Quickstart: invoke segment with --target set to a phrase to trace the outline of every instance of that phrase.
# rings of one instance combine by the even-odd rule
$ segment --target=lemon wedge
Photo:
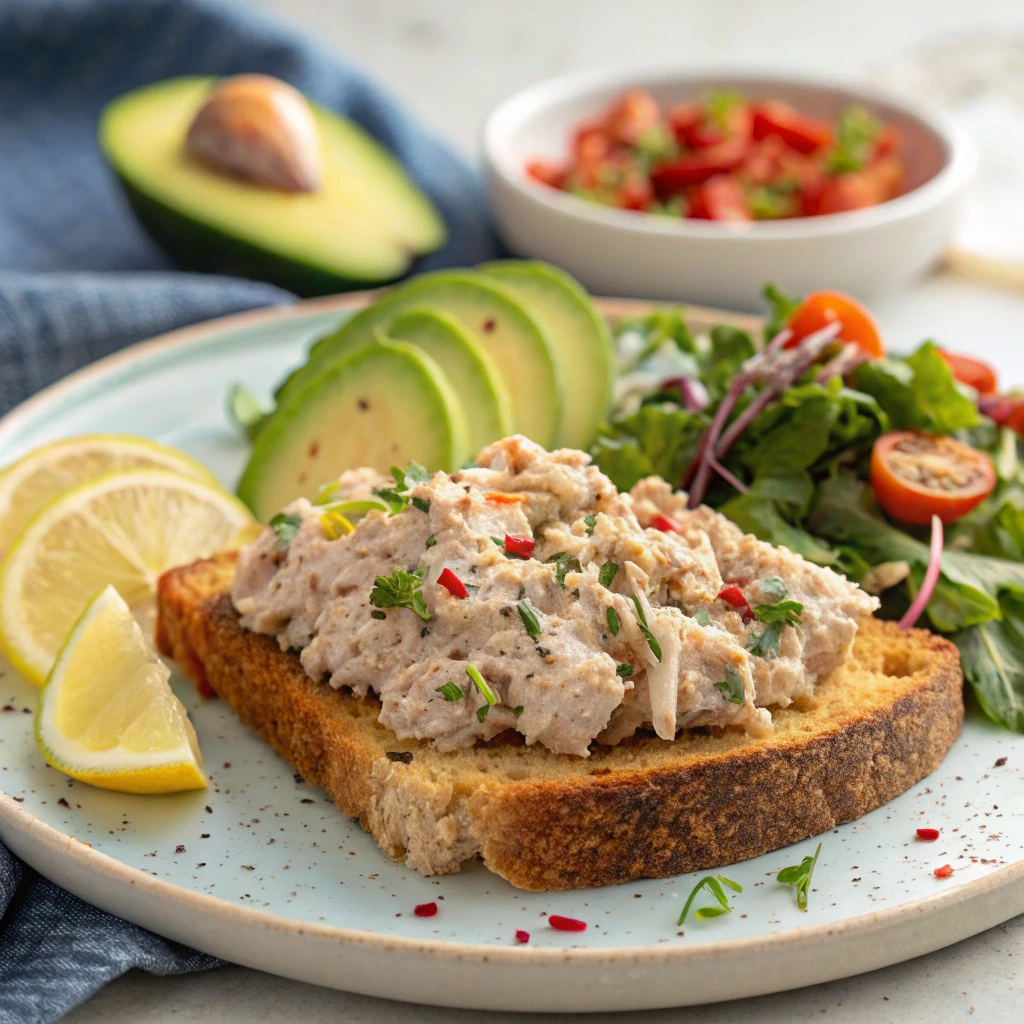
[[[37,747],[52,767],[96,787],[131,793],[164,793],[203,788],[207,785],[196,735],[184,708],[167,683],[171,673],[148,644],[129,607],[113,586],[108,586],[89,602],[60,652],[42,691],[35,721]]]
[[[104,473],[135,468],[165,468],[189,477],[215,483],[215,478],[207,469],[180,451],[140,437],[117,434],[89,434],[58,441],[36,449],[0,472],[0,556],[9,547],[25,524],[46,504],[60,493]]]
[[[68,633],[93,595],[111,583],[138,615],[150,610],[158,576],[165,570],[238,545],[252,535],[254,521],[246,506],[218,486],[165,470],[137,469],[100,476],[57,496],[28,522],[0,564],[0,645],[14,666],[36,685],[44,682]]]

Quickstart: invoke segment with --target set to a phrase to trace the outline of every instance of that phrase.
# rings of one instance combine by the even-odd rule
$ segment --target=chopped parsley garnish
[[[684,923],[691,906],[701,890],[705,889],[717,900],[718,906],[701,907],[694,911],[694,917],[698,920],[704,920],[714,918],[732,911],[728,898],[722,886],[725,885],[735,892],[739,893],[743,891],[740,884],[720,874],[715,876],[707,876],[699,881],[692,890],[684,906],[676,926],[681,927]]]
[[[493,705],[498,703],[497,696],[478,670],[474,665],[470,664],[466,666],[466,673],[479,691],[483,696],[488,705]],[[483,718],[478,713],[478,716],[482,722]]]
[[[608,607],[607,612],[607,621],[610,632],[613,636],[617,636],[621,627],[620,621],[616,611],[613,607]]]
[[[370,614],[371,618],[378,620],[385,620],[387,617],[385,612],[380,610],[373,610]]]
[[[436,545],[436,537],[432,534],[427,537],[425,545],[428,549]]]
[[[476,710],[476,716],[480,724],[484,722],[488,714],[491,705],[485,704]]]
[[[542,631],[536,611],[527,599],[518,601],[517,607],[519,614],[528,634],[532,640],[536,641],[541,634]]]
[[[412,460],[404,471],[397,467],[391,467],[391,474],[397,484],[392,488],[376,488],[372,492],[389,506],[392,516],[406,511],[411,503],[424,512],[429,511],[430,503],[424,499],[411,497],[406,492],[419,483],[429,482],[430,476],[424,467]]]
[[[773,604],[759,604],[752,609],[754,615],[758,620],[768,624],[779,622],[794,626],[802,624],[800,616],[803,610],[803,605],[799,602],[786,600]]]
[[[617,664],[616,670],[616,674],[622,678],[629,678],[633,673],[633,665],[626,663]]]
[[[523,706],[518,706],[512,709],[513,715],[518,718],[522,713],[524,709]]]
[[[693,615],[694,620],[700,625],[704,627],[710,626],[712,622],[711,618],[707,610],[703,608],[699,608]]]
[[[436,692],[441,693],[446,702],[454,702],[462,699],[465,695],[464,691],[458,684],[453,681],[448,681],[442,686],[436,688]]]
[[[634,604],[637,615],[638,625],[656,659],[660,662],[662,659],[662,650],[659,642],[650,629],[644,612],[639,599],[635,596],[631,596],[630,599]]]
[[[491,535],[491,539],[493,543],[504,550],[505,544],[504,539],[496,536]]]
[[[521,600],[525,597],[526,591],[525,586],[521,585],[519,588],[517,595],[517,600]]]
[[[735,670],[727,667],[725,680],[713,684],[722,694],[726,701],[736,704],[744,704],[744,688],[743,681]]]
[[[427,608],[421,591],[422,583],[421,575],[396,569],[388,577],[377,576],[370,597],[370,603],[379,608],[402,607],[412,609],[423,621],[431,621],[431,616]]]
[[[763,657],[777,657],[779,653],[779,646],[785,622],[777,621],[767,625],[765,629],[760,636],[751,632],[749,636],[746,648],[753,655]]]
[[[601,567],[599,574],[599,583],[606,588],[610,587],[616,576],[619,570],[619,565],[612,561],[607,561]]]
[[[809,889],[813,874],[822,844],[819,843],[813,857],[809,856],[804,857],[800,864],[784,868],[778,873],[777,882],[792,885],[796,888],[798,908],[803,911],[807,910]]]
[[[777,576],[763,578],[758,583],[760,590],[775,602],[781,601],[788,596],[789,590],[786,584]]]
[[[300,515],[280,513],[271,518],[269,525],[276,534],[276,550],[286,550],[299,531],[302,521]]]
[[[596,526],[596,515],[592,513],[587,515],[583,520],[586,526],[586,534],[588,537],[592,537]]]
[[[548,560],[556,564],[556,580],[559,586],[563,590],[567,590],[568,588],[565,582],[565,576],[569,571],[582,572],[582,567],[578,558],[572,556],[564,552]]]

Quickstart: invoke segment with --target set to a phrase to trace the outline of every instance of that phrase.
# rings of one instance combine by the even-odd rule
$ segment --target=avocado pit
[[[198,111],[188,130],[185,145],[190,156],[216,171],[243,178],[253,183],[293,193],[311,193],[321,188],[323,166],[317,127],[311,108],[301,93],[283,81],[267,75],[244,74],[222,79]]]

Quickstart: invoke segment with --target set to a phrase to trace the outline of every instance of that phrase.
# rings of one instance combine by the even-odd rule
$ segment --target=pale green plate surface
[[[179,939],[231,959],[294,977],[399,998],[503,1009],[613,1009],[691,1003],[763,992],[863,971],[937,948],[1024,911],[1024,738],[993,727],[972,710],[964,734],[940,770],[890,805],[825,835],[807,914],[796,910],[793,889],[775,884],[774,874],[814,850],[814,840],[727,869],[745,887],[729,916],[676,929],[675,920],[696,876],[569,893],[528,895],[476,865],[459,875],[429,880],[388,861],[369,837],[337,811],[322,792],[294,779],[292,768],[243,728],[223,703],[197,701],[189,684],[176,675],[175,686],[194,719],[212,784],[207,792],[167,797],[124,796],[68,780],[44,764],[30,737],[36,691],[0,662],[0,836],[29,862],[87,899]],[[121,354],[49,390],[0,421],[0,462],[47,441],[85,431],[129,431],[182,447],[233,485],[246,453],[222,412],[225,388],[239,379],[265,394],[306,345],[342,316],[336,299],[199,326]],[[582,935],[554,932],[544,922],[550,912],[579,917],[590,925]],[[925,845],[914,838],[919,825],[942,829],[941,841]],[[412,907],[436,899],[441,909],[435,918],[416,918]],[[948,861],[956,870],[951,880],[937,881],[931,869]],[[532,933],[528,947],[515,944],[516,928]]]

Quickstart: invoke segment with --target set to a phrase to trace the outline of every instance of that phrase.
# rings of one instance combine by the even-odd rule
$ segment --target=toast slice
[[[264,738],[310,782],[323,787],[346,815],[357,817],[386,853],[425,874],[450,873],[474,855],[516,887],[534,891],[580,888],[707,869],[750,858],[823,832],[881,806],[936,769],[959,734],[963,721],[962,675],[955,645],[923,630],[901,631],[895,624],[872,619],[862,622],[849,663],[820,685],[814,709],[775,711],[775,734],[767,740],[697,729],[672,742],[644,736],[577,758],[503,739],[454,752],[439,752],[426,742],[401,740],[377,722],[379,704],[307,678],[297,656],[281,650],[273,638],[243,630],[229,598],[235,556],[225,555],[169,571],[159,581],[157,642],[198,684],[225,699],[245,724]]]

